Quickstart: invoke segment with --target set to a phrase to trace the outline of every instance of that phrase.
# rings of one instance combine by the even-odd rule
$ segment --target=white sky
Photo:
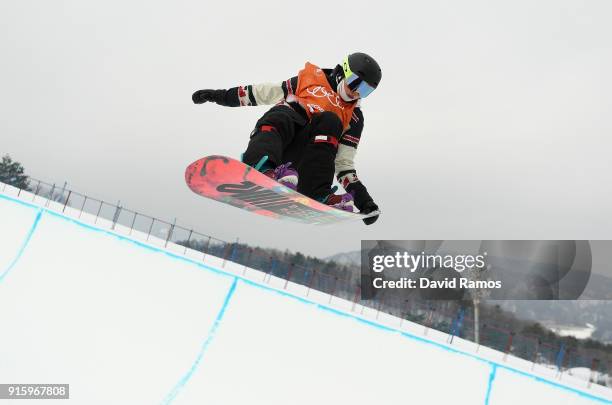
[[[608,1],[534,1],[322,2],[209,2],[45,1],[13,0],[0,3],[0,154],[8,153],[24,165],[28,174],[52,182],[66,182],[76,190],[162,218],[178,218],[178,222],[223,239],[239,239],[255,245],[287,248],[321,256],[359,248],[360,239],[612,239],[612,165],[610,157],[612,126],[612,51],[612,4]],[[245,149],[251,129],[267,107],[235,108],[191,104],[190,93],[199,88],[225,88],[243,84],[283,80],[296,74],[306,61],[332,68],[347,52],[367,51],[379,61],[384,73],[379,89],[364,101],[365,128],[357,157],[357,171],[384,213],[373,227],[357,223],[325,228],[275,222],[194,195],[183,183],[184,168],[195,159],[215,153],[238,157]]]

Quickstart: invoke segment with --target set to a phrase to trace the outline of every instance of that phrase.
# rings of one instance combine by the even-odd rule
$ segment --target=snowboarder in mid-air
[[[268,105],[276,104],[260,118],[251,134],[249,144],[242,158],[244,163],[253,167],[282,184],[318,201],[334,207],[352,212],[354,205],[364,215],[380,210],[357,175],[353,160],[362,134],[364,120],[360,105],[362,99],[368,96],[379,84],[382,74],[378,63],[371,57],[363,53],[353,53],[344,58],[341,64],[332,69],[322,69],[308,62],[296,76],[278,84],[267,84],[248,85],[218,90],[206,89],[196,91],[192,96],[193,103],[199,104],[210,102],[229,107]],[[334,174],[347,193],[335,194],[332,186]],[[362,220],[369,226],[378,219],[377,215]]]

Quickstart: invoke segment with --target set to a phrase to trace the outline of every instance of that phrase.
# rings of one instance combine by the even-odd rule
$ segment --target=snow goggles
[[[345,82],[350,89],[354,92],[358,92],[361,98],[364,98],[374,91],[375,87],[374,87],[369,84],[355,73],[351,71],[348,61],[348,57],[346,57],[343,63],[343,69],[345,78]]]

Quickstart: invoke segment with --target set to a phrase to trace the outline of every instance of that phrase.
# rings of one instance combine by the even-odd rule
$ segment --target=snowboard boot
[[[350,212],[354,212],[354,198],[351,193],[339,194],[334,194],[333,192],[324,199],[323,203],[338,209]]]
[[[291,162],[285,163],[287,164],[282,164],[274,169],[269,169],[263,172],[263,174],[275,180],[286,187],[291,189],[295,191],[297,189],[298,179],[298,172],[294,168],[290,167]]]
[[[298,172],[294,168],[290,167],[291,161],[280,165],[275,168],[267,155],[260,159],[258,163],[253,167],[266,176],[295,191],[297,189],[298,179]]]

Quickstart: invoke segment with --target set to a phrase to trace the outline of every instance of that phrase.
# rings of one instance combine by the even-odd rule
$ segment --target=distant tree
[[[546,335],[548,334],[548,330],[544,328],[541,324],[536,322],[537,323],[532,323],[527,325],[522,328],[522,333],[529,334],[541,337]]]
[[[305,262],[306,264],[306,258],[302,253],[298,252],[294,254],[293,258],[293,262],[297,265],[302,266]]]
[[[19,162],[13,161],[11,157],[7,154],[8,155],[3,156],[0,165],[0,182],[8,184],[18,188],[25,189],[29,188],[29,183],[28,176],[24,174],[24,168]]]

